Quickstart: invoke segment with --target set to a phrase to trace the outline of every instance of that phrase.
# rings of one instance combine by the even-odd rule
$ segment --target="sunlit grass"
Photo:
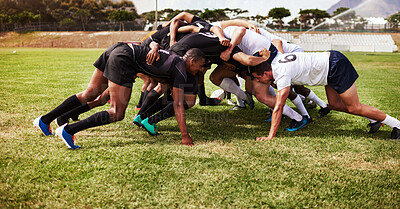
[[[282,131],[290,124],[288,119],[284,119],[275,140],[261,143],[254,141],[255,137],[266,135],[270,125],[264,121],[268,110],[258,102],[254,110],[231,111],[224,101],[221,106],[211,107],[196,106],[187,112],[188,127],[195,143],[194,147],[180,146],[180,133],[174,118],[159,122],[159,128],[163,135],[154,138],[132,125],[136,104],[140,94],[141,81],[137,79],[125,119],[120,122],[83,131],[77,134],[77,144],[84,148],[77,150],[68,150],[64,144],[54,137],[45,137],[33,128],[32,122],[36,117],[49,111],[69,96],[85,89],[94,69],[92,64],[103,50],[53,49],[17,49],[17,54],[8,49],[0,49],[0,158],[0,208],[32,207],[63,208],[158,208],[162,207],[197,208],[299,208],[312,207],[335,208],[400,208],[400,145],[398,141],[388,141],[391,129],[385,125],[377,134],[367,134],[366,119],[334,111],[322,119],[316,119],[319,111],[315,109],[308,110],[316,122],[294,133]],[[399,86],[400,72],[400,55],[396,53],[346,53],[360,74],[357,84],[360,99],[363,103],[375,106],[396,118],[400,118]],[[312,87],[316,94],[326,101],[323,87]],[[206,80],[207,95],[218,88]],[[107,105],[83,114],[82,119],[96,112],[108,108]]]

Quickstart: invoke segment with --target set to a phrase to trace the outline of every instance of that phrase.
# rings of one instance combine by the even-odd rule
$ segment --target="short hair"
[[[205,60],[205,56],[204,52],[197,48],[192,48],[188,50],[183,57],[185,61],[187,61],[191,59],[192,59],[196,62],[200,61],[201,60]]]
[[[257,75],[261,75],[265,72],[271,71],[272,69],[271,65],[267,62],[265,61],[261,63],[260,64],[255,66],[251,66],[250,69],[251,73],[256,73]]]

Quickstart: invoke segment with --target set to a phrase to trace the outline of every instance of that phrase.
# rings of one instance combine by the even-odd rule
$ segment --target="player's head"
[[[258,81],[264,83],[269,83],[273,78],[272,72],[272,68],[270,64],[266,62],[264,62],[260,64],[255,66],[251,66],[250,69],[251,72],[254,78]]]
[[[196,48],[192,48],[187,51],[183,57],[189,69],[186,69],[194,73],[196,73],[201,70],[201,69],[205,62],[205,55],[200,49]]]

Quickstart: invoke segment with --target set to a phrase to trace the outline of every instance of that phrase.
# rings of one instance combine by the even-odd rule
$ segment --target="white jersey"
[[[271,33],[270,33],[264,29],[260,28],[259,30],[262,36],[266,37],[271,43],[273,39],[278,39],[282,41],[282,47],[284,51],[284,53],[304,52],[304,50],[299,46],[295,44],[288,43],[288,41]]]
[[[323,86],[328,85],[327,78],[329,70],[329,52],[311,53],[297,52],[299,53],[279,54],[272,64],[272,69],[273,77],[277,86],[278,91],[289,86],[292,84],[302,85],[317,86]]]
[[[241,42],[237,45],[245,54],[249,55],[253,55],[258,52],[265,48],[265,49],[269,49],[271,45],[271,42],[265,37],[253,31],[246,29],[246,33],[243,37]],[[223,32],[225,37],[231,39],[236,29],[240,27],[236,26],[229,26],[222,30],[224,31]],[[213,23],[213,25],[221,27],[221,22],[216,22],[218,23]]]

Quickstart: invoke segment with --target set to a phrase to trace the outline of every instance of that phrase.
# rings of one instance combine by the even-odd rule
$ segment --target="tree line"
[[[143,28],[145,23],[153,23],[155,20],[155,11],[146,12],[139,15],[133,2],[126,0],[122,0],[117,2],[109,0],[0,0],[0,21],[2,31],[11,30],[18,26],[26,26],[31,24],[44,23],[55,23],[60,26],[65,26],[80,25],[80,30],[86,30],[88,24],[95,23],[119,23],[119,30],[125,30],[125,24],[129,22],[135,22]],[[212,22],[217,21],[227,20],[231,18],[240,18],[254,21],[260,24],[266,24],[266,20],[273,19],[269,26],[278,26],[281,31],[283,24],[282,19],[291,15],[289,10],[282,7],[270,9],[267,16],[258,15],[252,16],[246,16],[247,10],[243,10],[239,8],[232,9],[228,8],[223,9],[185,10],[176,10],[169,8],[158,11],[158,21],[168,21],[180,12],[185,11]],[[306,9],[300,11],[295,19],[289,22],[290,27],[295,28],[302,27],[309,28],[322,22],[331,16],[327,11],[316,9]],[[365,24],[366,20],[358,16],[352,11],[337,19],[343,22],[357,22],[361,24]],[[388,22],[398,25],[400,21],[400,11],[387,18]],[[333,16],[346,12],[349,8],[340,7],[334,12]]]

